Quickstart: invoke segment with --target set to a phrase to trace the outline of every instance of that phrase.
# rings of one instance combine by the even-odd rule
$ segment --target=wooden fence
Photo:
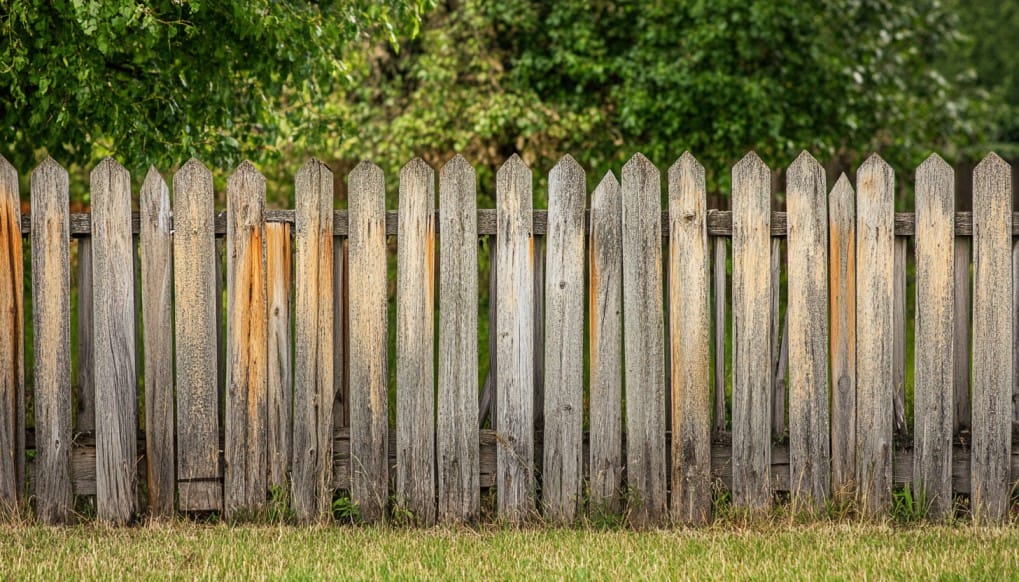
[[[362,519],[377,522],[398,506],[423,524],[479,520],[483,490],[494,492],[498,515],[514,523],[537,514],[568,523],[584,512],[622,512],[636,525],[710,520],[715,492],[728,488],[737,507],[767,510],[781,490],[802,507],[822,508],[829,499],[854,495],[869,515],[889,511],[894,487],[910,486],[935,518],[952,511],[960,493],[978,520],[1004,521],[1019,467],[1012,449],[1013,400],[1018,391],[1014,275],[1018,271],[1010,167],[992,154],[974,170],[973,213],[955,213],[953,169],[934,155],[916,170],[916,213],[894,212],[894,171],[875,155],[858,168],[855,190],[844,174],[829,193],[823,168],[806,152],[787,169],[786,212],[772,212],[772,171],[752,152],[732,169],[732,211],[707,209],[704,169],[686,153],[667,171],[667,205],[664,209],[660,171],[639,153],[625,165],[619,181],[609,172],[588,199],[584,169],[568,155],[548,173],[548,210],[532,210],[532,172],[516,155],[496,173],[497,209],[476,209],[476,171],[458,155],[437,176],[426,163],[414,159],[399,174],[399,211],[386,210],[384,177],[378,166],[363,162],[349,174],[349,209],[334,210],[333,173],[315,160],[296,172],[296,210],[265,210],[265,179],[246,162],[226,182],[227,211],[216,213],[211,171],[193,159],[173,174],[172,189],[151,169],[133,215],[130,176],[115,160],[104,160],[91,174],[91,214],[68,214],[68,173],[49,158],[30,175],[31,216],[21,218],[17,173],[0,158],[0,504],[32,504],[40,521],[68,521],[75,495],[94,495],[99,518],[121,524],[139,515],[214,510],[233,516],[264,509],[269,490],[285,491],[299,520],[328,517],[335,490],[347,490]],[[493,237],[488,375],[479,383],[479,237]],[[906,395],[907,264],[915,264],[915,381]],[[71,249],[77,244],[78,379],[71,379]],[[396,236],[395,358],[388,353],[389,237]],[[26,375],[24,338],[30,310],[34,364]],[[24,239],[30,242],[31,282],[23,280]],[[395,386],[389,386],[389,362],[396,362]],[[387,408],[395,389],[395,425]],[[30,282],[30,309],[22,293]]]

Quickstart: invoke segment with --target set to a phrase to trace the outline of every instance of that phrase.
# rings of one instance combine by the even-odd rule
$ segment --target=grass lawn
[[[920,526],[907,528],[854,524],[731,526],[639,532],[584,529],[436,529],[430,530],[338,527],[238,526],[159,523],[121,530],[95,525],[61,528],[0,525],[0,576],[4,578],[134,578],[139,577],[266,578],[464,578],[475,579],[537,578],[605,579],[628,578],[676,579],[695,578],[733,579],[842,578],[962,578],[1003,579],[1019,577],[1019,528],[993,528]]]

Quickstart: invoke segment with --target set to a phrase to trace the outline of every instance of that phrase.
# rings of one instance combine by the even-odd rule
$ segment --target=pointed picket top
[[[877,153],[872,153],[858,169],[858,176],[866,172],[883,171],[891,172],[892,170],[889,164],[883,159],[881,155]]]
[[[581,177],[585,177],[586,173],[583,167],[569,154],[565,154],[550,172],[550,175],[554,173],[564,178],[580,176]]]
[[[894,172],[889,164],[879,155],[875,153],[870,156],[860,167],[857,172],[857,195],[861,201],[872,200],[875,196],[883,200],[885,206],[891,209],[894,205]]]
[[[18,174],[15,168],[0,154],[0,201],[8,199],[15,202],[14,207],[16,212],[20,212],[20,202],[18,180]]]
[[[497,178],[504,176],[509,176],[524,175],[529,179],[531,175],[531,170],[518,154],[514,153],[503,163],[497,172]]]
[[[295,175],[295,178],[306,178],[317,173],[326,172],[329,176],[333,175],[331,169],[323,162],[316,158],[310,158],[298,171]]]
[[[549,204],[551,208],[553,198],[575,195],[579,197],[579,207],[582,211],[586,200],[586,173],[582,166],[571,156],[567,154],[553,167],[549,174]]]
[[[954,186],[955,182],[955,176],[953,168],[938,155],[934,152],[926,160],[917,167],[915,175],[917,202],[917,212],[921,212],[920,198],[926,196],[932,197],[933,200],[941,199],[944,206],[949,209],[948,212],[954,212],[955,204]]]
[[[416,156],[412,159],[401,168],[400,175],[402,180],[404,175],[416,174],[419,175],[428,175],[434,172],[433,168],[419,156]]]
[[[50,156],[48,156],[33,170],[32,177],[34,181],[37,177],[48,176],[63,176],[66,181],[67,177],[67,171],[55,160]]]
[[[746,173],[752,171],[764,171],[770,173],[770,169],[767,164],[763,161],[755,151],[751,150],[738,162],[733,167],[733,173]]]
[[[954,172],[953,168],[937,153],[931,153],[917,168],[917,175],[924,173],[935,173]]]
[[[609,169],[593,192],[591,205],[593,210],[605,210],[613,208],[618,208],[620,204],[620,184],[613,172]]]
[[[227,183],[227,202],[229,213],[238,215],[240,223],[253,226],[263,221],[265,201],[266,181],[264,177],[254,166],[251,162],[246,160],[229,177]],[[229,219],[228,224],[228,230],[234,228],[234,219]]]
[[[384,198],[385,190],[384,175],[382,169],[371,161],[363,160],[348,174],[348,205],[352,206],[357,199],[367,196],[380,197],[383,208],[385,204]]]
[[[821,167],[821,166],[814,156],[804,149],[791,164],[787,172],[791,172],[795,170],[803,172],[808,171],[808,168],[812,168]]]
[[[826,175],[823,167],[809,152],[803,151],[787,169],[787,196],[792,197],[805,195],[812,199],[811,204],[823,204],[826,193]]]
[[[12,164],[0,153],[0,174],[8,173],[12,171],[16,173],[16,171]]]
[[[1007,162],[994,152],[990,152],[985,157],[974,169],[974,179],[978,173],[983,174],[988,174],[1002,172],[1009,172],[1011,167]]]
[[[685,151],[668,170],[668,179],[670,195],[670,200],[681,201],[685,198],[684,194],[689,195],[696,195],[705,191],[705,172],[704,168],[689,151]],[[703,198],[704,194],[699,195]],[[688,201],[695,202],[693,199]]]
[[[112,174],[129,174],[126,168],[115,159],[113,157],[107,156],[96,165],[90,174],[90,177],[94,179],[100,172],[104,172]]]
[[[150,220],[168,221],[170,208],[168,187],[162,176],[154,166],[150,166],[142,185],[140,197],[140,208],[144,220],[147,215]]]
[[[228,181],[236,179],[255,179],[265,183],[265,178],[249,160],[245,160],[237,167],[231,175]]]
[[[178,170],[175,175],[195,176],[208,175],[211,179],[211,172],[201,161],[194,157],[192,157],[182,166]]]
[[[853,208],[855,204],[854,198],[855,194],[852,184],[847,175],[843,172],[837,180],[829,195],[829,207],[833,207],[837,204],[844,205],[848,204],[849,208]]]
[[[455,172],[460,175],[474,174],[475,172],[474,168],[461,154],[457,153],[443,165],[440,171],[443,174],[450,172]]]
[[[513,154],[499,169],[496,176],[496,205],[498,210],[514,214],[523,209],[530,211],[532,207],[532,171],[517,154]],[[527,217],[527,230],[531,228],[531,218]]]

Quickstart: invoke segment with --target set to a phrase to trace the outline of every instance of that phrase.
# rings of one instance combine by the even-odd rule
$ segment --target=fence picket
[[[24,284],[19,185],[16,169],[0,155],[0,509],[18,507],[25,500],[25,410],[24,357]]]
[[[292,277],[291,230],[290,225],[285,223],[269,223],[265,225],[266,245],[266,261],[268,333],[267,359],[268,486],[282,489],[287,486],[287,477],[291,467],[292,445],[293,375],[291,345],[291,296]]]
[[[977,521],[1000,522],[1007,518],[1012,480],[1010,476],[1013,362],[1011,233],[1013,209],[1011,167],[995,154],[990,154],[973,171],[973,246],[974,268],[973,306],[972,461],[972,510]]]
[[[729,327],[726,314],[727,306],[727,255],[728,239],[721,237],[715,237],[713,247],[712,283],[713,287],[713,323],[714,345],[714,387],[713,428],[716,433],[723,433],[727,427],[726,392],[727,385],[726,372],[726,347]]]
[[[829,300],[830,346],[832,388],[831,417],[831,465],[833,494],[844,500],[852,497],[856,475],[856,329],[855,194],[847,176],[842,173],[829,195]]]
[[[781,317],[781,288],[782,240],[777,237],[772,237],[770,255],[771,263],[771,369],[772,382],[771,405],[771,433],[774,440],[781,440],[785,435],[785,413],[786,391],[785,373],[783,367],[784,363],[781,359],[784,340],[787,340]]]
[[[96,405],[94,351],[94,326],[92,246],[93,241],[90,237],[77,240],[77,269],[76,278],[78,298],[77,311],[78,318],[76,331],[78,360],[75,391],[76,399],[74,426],[77,433],[92,433],[95,429]]]
[[[661,189],[659,171],[643,154],[635,154],[622,169],[622,217],[624,333],[626,401],[626,465],[628,484],[633,493],[632,522],[638,526],[660,523],[667,516],[664,360],[664,315],[663,311]]]
[[[770,265],[770,223],[771,171],[757,155],[751,151],[733,169],[733,250],[734,370],[732,426],[733,460],[733,500],[736,505],[753,509],[769,508],[772,503],[771,482],[771,400],[772,376],[770,339],[772,283]]]
[[[672,396],[672,488],[671,513],[673,518],[684,523],[706,523],[710,517],[711,501],[710,415],[711,411],[710,357],[710,313],[709,280],[711,255],[706,228],[706,190],[704,168],[686,151],[668,171],[670,228],[669,279],[670,358],[672,362],[671,392]]]

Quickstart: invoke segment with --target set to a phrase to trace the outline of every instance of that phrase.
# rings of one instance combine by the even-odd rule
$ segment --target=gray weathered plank
[[[388,437],[387,307],[387,270],[385,224],[385,188],[382,169],[368,162],[362,162],[349,175],[348,193],[350,221],[349,250],[350,327],[349,332],[351,459],[351,498],[359,506],[361,518],[368,523],[384,519],[388,498],[389,466],[386,454],[386,444]]]
[[[20,232],[20,198],[17,171],[0,155],[0,510],[18,508],[25,499],[25,408],[24,373],[24,304],[23,247]]]
[[[855,196],[848,178],[842,173],[829,195],[829,303],[831,378],[831,466],[833,495],[843,500],[852,499],[856,473],[856,323]]]
[[[51,158],[46,158],[31,175],[32,239],[31,253],[33,326],[34,332],[34,380],[36,472],[33,479],[36,516],[44,523],[56,524],[68,521],[72,507],[72,493],[70,477],[71,413],[69,298],[68,173]]]
[[[734,370],[732,428],[733,440],[733,501],[738,506],[754,509],[771,508],[770,461],[772,364],[770,343],[771,323],[770,217],[771,171],[756,154],[751,151],[733,169],[733,252]]]
[[[887,164],[875,153],[858,170],[856,261],[857,270],[856,313],[856,388],[857,415],[856,432],[856,482],[865,513],[875,515],[889,508],[892,480],[893,396],[894,386],[893,379],[894,241],[893,219],[894,201],[894,173]]]
[[[226,367],[224,506],[228,519],[242,512],[258,512],[265,504],[268,487],[268,386],[266,258],[266,234],[264,218],[265,196],[265,179],[247,160],[237,168],[227,181],[227,302]]]
[[[142,186],[140,203],[141,217],[140,231],[142,292],[141,296],[144,357],[143,368],[145,392],[145,447],[147,470],[147,494],[149,511],[152,515],[166,517],[173,515],[175,469],[173,358],[173,328],[172,324],[173,292],[171,213],[169,193],[166,183],[155,168],[150,168]]]
[[[97,472],[97,507],[99,519],[117,524],[127,524],[137,509],[137,394],[134,275],[134,248],[131,230],[131,203],[130,176],[127,170],[111,158],[106,158],[91,173],[93,300],[93,337],[95,345],[104,347],[94,352]]]
[[[268,324],[267,337],[267,357],[268,487],[285,490],[291,465],[292,450],[293,378],[291,343],[292,254],[291,250],[290,225],[283,223],[270,223],[265,225],[266,245],[266,296]]]
[[[673,372],[671,380],[672,406],[672,488],[671,513],[673,518],[684,523],[706,523],[710,517],[711,503],[710,415],[711,411],[710,357],[710,318],[709,279],[711,255],[706,228],[706,190],[704,169],[687,151],[669,170],[670,253],[669,266],[669,318],[671,331],[669,351]]]
[[[331,430],[332,426],[333,378],[333,241],[333,173],[318,160],[310,160],[295,176],[296,227],[295,232],[295,332],[292,484],[294,509],[298,519],[305,522],[325,519],[329,515],[331,502],[332,458]]]
[[[193,158],[175,173],[173,180],[175,325],[176,360],[177,442],[179,508],[184,511],[221,510],[222,490],[207,484],[220,476],[217,352],[216,286],[215,245],[213,226],[214,196],[211,172]],[[197,484],[184,486],[191,481]]]
[[[93,293],[92,240],[91,236],[77,240],[77,331],[77,352],[78,356],[75,416],[74,429],[75,433],[90,433],[95,430],[96,398],[94,382],[95,378],[93,326]]]
[[[728,240],[722,237],[715,237],[713,247],[712,283],[713,287],[713,323],[714,345],[714,385],[713,428],[715,432],[720,433],[725,431],[727,427],[726,398],[726,348],[728,332],[728,325],[726,313],[727,305],[727,254]]]
[[[905,336],[906,314],[906,273],[907,247],[908,239],[904,237],[896,237],[894,248],[894,291],[895,295],[893,320],[894,334],[893,362],[894,366],[894,396],[893,401],[894,423],[894,430],[896,434],[905,434],[907,430],[905,414],[905,385],[906,373]]]
[[[974,516],[978,521],[1001,522],[1007,518],[1012,485],[1008,470],[1011,450],[1012,390],[1013,373],[1012,344],[1014,340],[1012,330],[1012,286],[1011,241],[1013,197],[1010,166],[994,154],[990,154],[973,171],[973,247],[974,267],[972,365],[972,473],[971,500]]]
[[[940,519],[952,510],[951,463],[954,396],[953,392],[955,312],[954,299],[954,239],[952,219],[955,206],[954,173],[951,167],[935,154],[929,157],[916,171],[916,308],[914,408],[914,492],[928,507],[928,516]]]
[[[788,304],[786,317],[787,337],[789,373],[789,420],[791,491],[798,502],[808,504],[815,510],[822,510],[830,492],[830,443],[829,420],[828,355],[828,219],[826,178],[824,169],[809,153],[803,152],[787,171],[788,243]]]
[[[422,525],[432,525],[436,519],[435,434],[435,376],[434,315],[435,177],[433,169],[420,158],[415,158],[401,169],[400,180],[396,305],[396,408],[397,454],[396,497],[412,514],[416,522]]]
[[[570,523],[576,518],[582,492],[582,464],[584,329],[584,263],[586,184],[586,171],[568,154],[549,173],[549,233],[546,240],[545,299],[545,329],[547,336],[544,346],[544,453],[542,491],[545,516],[559,523]]]
[[[499,368],[496,385],[497,428],[499,437],[497,490],[499,515],[511,523],[520,522],[530,517],[534,507],[535,482],[534,467],[534,288],[534,241],[531,230],[532,190],[532,173],[518,156],[513,154],[497,172],[496,203],[498,212],[497,255],[496,271],[499,284],[498,298],[497,345]]]
[[[953,432],[958,433],[964,430],[968,430],[971,425],[970,371],[970,335],[971,303],[970,298],[972,289],[971,276],[971,260],[972,238],[956,237],[954,243],[954,337],[954,371],[953,375],[954,397]]]
[[[622,236],[625,371],[626,399],[626,466],[628,486],[632,493],[631,520],[637,526],[660,523],[667,517],[664,358],[664,322],[661,242],[662,238],[660,173],[650,160],[641,154],[635,154],[622,169]]]
[[[473,523],[479,518],[480,509],[479,424],[470,421],[478,407],[478,257],[476,195],[476,172],[462,156],[457,155],[443,166],[440,172],[440,218],[443,235],[440,239],[439,359],[438,416],[437,424],[438,488],[438,518],[443,522]]]

